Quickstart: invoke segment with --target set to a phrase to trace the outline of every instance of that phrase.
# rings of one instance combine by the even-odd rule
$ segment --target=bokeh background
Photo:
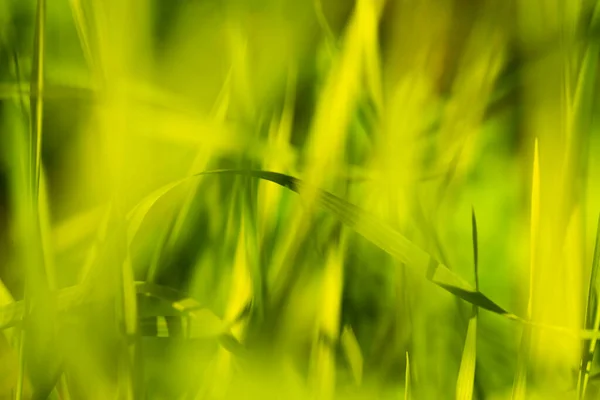
[[[594,356],[599,321],[594,254],[600,195],[598,113],[599,4],[594,0],[0,0],[0,398],[5,399],[393,399],[548,399],[595,398],[600,374]],[[466,294],[434,284],[411,254],[429,255],[508,312],[490,312]],[[298,192],[244,173],[194,174],[212,170],[273,171],[296,177],[357,207],[336,214],[316,191]],[[386,243],[388,235],[408,239],[409,247]]]

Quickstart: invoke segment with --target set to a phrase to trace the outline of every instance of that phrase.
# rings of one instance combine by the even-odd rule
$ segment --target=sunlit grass
[[[0,399],[280,399],[402,399],[594,398],[600,390],[596,352],[598,338],[598,188],[597,91],[599,5],[593,2],[526,0],[468,2],[463,0],[250,1],[84,0],[7,0],[0,7]]]

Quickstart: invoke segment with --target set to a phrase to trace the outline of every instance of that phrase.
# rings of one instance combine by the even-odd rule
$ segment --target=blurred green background
[[[600,5],[591,0],[298,0],[0,0],[0,351],[0,399],[335,399],[578,399],[598,397],[599,369],[594,357],[600,319],[594,250],[600,199],[597,106]],[[296,182],[258,172],[275,171],[301,180]]]

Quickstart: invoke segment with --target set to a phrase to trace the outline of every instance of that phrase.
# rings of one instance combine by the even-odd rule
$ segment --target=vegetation
[[[600,168],[597,105],[600,5],[593,0],[365,0],[345,1],[227,0],[1,0],[0,11],[0,399],[569,399],[592,399],[600,395],[600,367],[595,353],[600,333],[600,221]]]

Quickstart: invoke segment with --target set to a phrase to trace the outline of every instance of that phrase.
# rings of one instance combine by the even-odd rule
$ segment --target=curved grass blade
[[[429,280],[453,294],[472,304],[484,309],[500,314],[509,314],[505,310],[473,287],[467,282],[444,265],[436,260],[401,234],[358,207],[328,192],[316,189],[291,176],[273,172],[263,171],[224,170],[220,171],[210,171],[203,174],[219,173],[224,174],[246,174],[261,179],[265,179],[278,184],[300,194],[307,190],[317,190],[318,202],[356,232],[404,264],[421,270]]]
[[[582,339],[600,338],[600,332],[587,329],[573,330],[565,327],[536,323],[509,313],[451,271],[444,265],[438,262],[403,236],[385,224],[374,219],[365,211],[329,193],[321,191],[319,200],[323,206],[331,211],[345,223],[367,239],[399,260],[407,260],[408,265],[420,267],[427,272],[426,277],[440,287],[469,303],[503,316],[508,319],[520,322],[530,329],[548,329]],[[202,172],[169,184],[152,193],[134,207],[128,214],[130,239],[135,235],[147,213],[158,199],[185,181],[207,175],[230,174],[246,175],[273,182],[296,192],[304,190],[302,182],[291,176],[268,171],[225,170]],[[92,281],[62,289],[56,293],[58,310],[64,311],[82,304],[86,297],[82,295],[91,287]],[[23,319],[24,305],[21,301],[0,308],[0,330],[17,324]]]
[[[273,182],[300,194],[309,191],[316,194],[320,205],[331,212],[346,225],[372,243],[403,263],[424,272],[427,279],[454,295],[474,305],[501,315],[512,316],[508,312],[472,286],[460,276],[451,271],[448,267],[436,260],[397,231],[360,208],[328,192],[314,188],[291,176],[270,171],[250,170],[231,170],[206,171],[171,183],[157,190],[138,203],[128,215],[128,243],[132,241],[147,214],[155,203],[163,196],[181,184],[194,177],[213,175],[244,175]]]
[[[600,327],[600,309],[598,306],[598,298],[600,294],[600,281],[598,278],[598,266],[600,263],[600,217],[599,215],[596,237],[593,260],[590,279],[585,319],[585,328],[597,331]],[[597,344],[597,339],[593,338],[585,341],[583,347],[577,388],[579,399],[583,399],[585,395],[595,352]]]

